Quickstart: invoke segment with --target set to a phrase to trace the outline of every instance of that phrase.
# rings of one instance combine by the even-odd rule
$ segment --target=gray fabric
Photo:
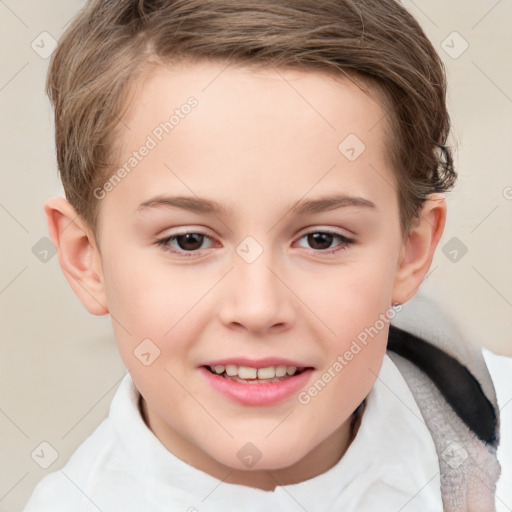
[[[409,386],[432,436],[439,459],[440,466],[442,499],[445,512],[491,512],[495,510],[495,489],[501,470],[496,454],[497,448],[483,442],[473,433],[457,415],[431,380],[411,362],[392,352],[388,352]],[[470,371],[479,382],[485,394],[494,407],[499,424],[499,410],[494,387],[480,348],[471,342],[469,335],[457,324],[453,315],[448,315],[440,299],[431,288],[424,287],[422,291],[398,313],[392,324],[409,332],[435,345],[454,357]]]
[[[399,369],[411,390],[433,439],[439,459],[441,478],[441,493],[445,512],[491,512],[495,510],[495,488],[500,472],[500,468],[496,455],[496,448],[485,444],[474,435],[446,402],[441,393],[425,374],[413,364],[393,352],[387,353]]]
[[[473,341],[469,327],[465,323],[458,320],[456,311],[450,308],[446,302],[432,286],[424,282],[416,296],[409,302],[403,305],[402,309],[391,323],[431,343],[455,358],[467,367],[470,372],[476,377],[490,402],[496,405],[496,396],[494,387],[479,346]]]

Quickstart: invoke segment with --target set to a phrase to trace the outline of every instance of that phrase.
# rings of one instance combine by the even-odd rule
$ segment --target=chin
[[[302,458],[302,454],[299,455],[295,449],[291,447],[284,452],[278,452],[273,447],[269,446],[260,449],[256,444],[248,442],[239,447],[227,449],[229,453],[215,454],[209,454],[220,463],[235,470],[251,471],[266,470],[277,470],[286,468],[295,464]]]

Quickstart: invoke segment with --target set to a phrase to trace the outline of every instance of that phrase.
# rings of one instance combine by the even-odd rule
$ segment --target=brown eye
[[[354,240],[335,232],[325,231],[313,231],[304,234],[299,241],[305,240],[309,249],[324,255],[331,254],[347,248],[354,242]],[[302,247],[306,247],[304,245],[298,244]],[[332,244],[337,241],[338,243]]]
[[[164,250],[177,256],[190,257],[200,256],[204,248],[204,250],[212,247],[213,239],[209,236],[203,233],[191,232],[185,232],[171,235],[155,241],[156,245],[160,246]],[[205,240],[208,243],[204,245]]]
[[[317,233],[312,233],[307,235],[308,243],[312,249],[322,250],[329,249],[331,245],[334,238],[332,234],[328,233],[319,232]]]
[[[188,233],[183,235],[179,235],[174,237],[180,249],[187,251],[194,251],[200,249],[204,239],[205,235],[198,233]]]

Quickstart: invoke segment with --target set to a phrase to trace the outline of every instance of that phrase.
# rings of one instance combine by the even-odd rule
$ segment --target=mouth
[[[221,363],[214,365],[202,365],[205,369],[215,376],[228,380],[245,384],[260,384],[281,382],[292,378],[299,375],[308,370],[312,370],[312,367],[300,367],[288,365],[282,365],[262,367],[258,368],[247,366],[240,366],[233,364],[222,365]]]
[[[308,384],[316,373],[312,367],[286,364],[270,365],[274,361],[252,362],[253,366],[240,366],[224,360],[225,365],[217,362],[200,366],[199,370],[206,384],[215,392],[230,400],[246,406],[271,406],[289,400]],[[280,363],[285,363],[281,359]]]

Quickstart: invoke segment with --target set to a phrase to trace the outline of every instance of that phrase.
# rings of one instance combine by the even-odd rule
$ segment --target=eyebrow
[[[365,198],[354,196],[350,196],[343,194],[338,194],[334,195],[323,196],[313,200],[310,200],[297,203],[292,209],[297,215],[312,214],[319,213],[339,208],[353,206],[377,210],[376,204]]]
[[[137,209],[138,211],[161,206],[176,207],[199,213],[212,213],[220,215],[227,213],[226,207],[213,200],[189,196],[167,196],[159,195],[140,204]]]
[[[139,211],[162,206],[179,208],[198,213],[212,213],[218,215],[227,214],[230,210],[223,205],[215,201],[210,199],[187,196],[169,196],[159,195],[141,203],[137,209]],[[339,208],[352,206],[377,210],[376,204],[369,200],[361,197],[340,194],[329,195],[306,201],[300,201],[288,209],[298,215],[304,215],[324,212]]]

